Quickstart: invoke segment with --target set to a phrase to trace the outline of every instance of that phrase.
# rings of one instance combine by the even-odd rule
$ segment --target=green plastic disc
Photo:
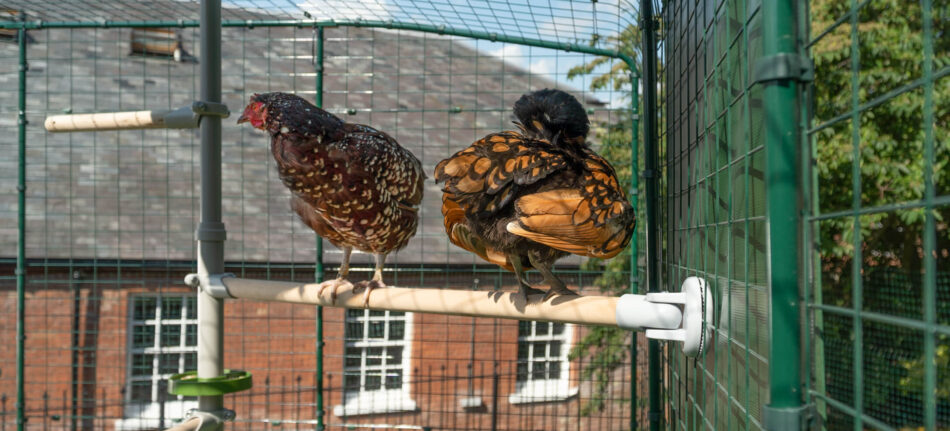
[[[252,388],[252,377],[251,373],[241,370],[225,370],[222,376],[211,378],[197,378],[197,371],[190,371],[174,375],[169,378],[168,390],[169,394],[185,396],[209,396],[220,395],[237,392]]]

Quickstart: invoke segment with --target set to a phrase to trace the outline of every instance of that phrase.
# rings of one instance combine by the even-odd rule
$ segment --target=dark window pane
[[[146,403],[152,401],[152,385],[151,381],[134,381],[131,383],[130,396],[132,403]]]
[[[552,326],[552,333],[555,335],[559,335],[563,333],[565,328],[565,324],[561,323],[553,323]]]
[[[395,369],[389,369],[387,372],[385,385],[386,389],[398,389],[402,387],[402,371]]]
[[[357,367],[361,366],[361,360],[362,350],[361,348],[347,347],[345,350],[345,358],[344,363],[346,367]]]
[[[179,372],[179,354],[171,353],[164,353],[160,355],[159,364],[159,374],[174,374]]]
[[[177,325],[164,325],[161,329],[161,346],[165,347],[170,346],[180,346],[181,342],[181,326]]]
[[[368,391],[373,390],[380,390],[382,382],[381,381],[381,376],[378,371],[373,373],[367,373],[365,380],[365,387],[364,389]]]
[[[179,297],[166,297],[161,299],[161,313],[163,319],[181,319],[182,313],[183,298]]]
[[[197,353],[195,352],[184,353],[185,362],[184,365],[184,371],[192,371],[197,369]]]
[[[558,362],[548,362],[548,379],[560,379],[560,372],[561,364]]]
[[[185,346],[197,346],[197,334],[198,332],[196,324],[190,324],[186,326]]]
[[[348,340],[362,340],[363,336],[363,329],[364,325],[362,321],[348,321],[345,326],[345,332],[344,337]]]
[[[387,360],[387,365],[397,365],[402,363],[402,359],[403,347],[388,347],[386,350],[388,355]]]
[[[543,342],[537,342],[533,344],[533,358],[535,359],[546,358],[545,348],[547,343]]]
[[[374,339],[380,339],[384,338],[384,334],[385,328],[386,323],[381,321],[374,321],[369,323],[369,328],[367,338]]]
[[[385,316],[386,311],[374,310],[370,310],[369,312],[369,316],[374,317],[381,317]]]
[[[518,354],[517,358],[520,360],[527,360],[529,355],[528,346],[526,343],[519,343],[518,346]]]
[[[550,343],[550,347],[549,352],[550,357],[560,357],[561,353],[561,342],[559,341],[553,341],[551,342]]]
[[[383,347],[372,347],[367,349],[366,365],[382,365],[382,359]]]
[[[531,379],[536,380],[545,379],[546,373],[546,362],[531,362]]]
[[[525,321],[519,321],[518,330],[518,335],[521,336],[526,336],[531,335],[531,322]]]
[[[388,325],[390,325],[389,336],[389,340],[400,340],[404,339],[405,335],[405,321],[393,321]]]
[[[528,374],[528,363],[525,361],[519,361],[517,365],[517,381],[526,381]]]
[[[349,318],[357,318],[364,317],[365,315],[365,310],[359,309],[347,309],[346,312],[346,317]]]
[[[197,319],[197,297],[190,296],[185,298],[185,305],[187,314],[186,318],[191,319]]]
[[[357,371],[356,373],[344,373],[344,389],[348,391],[358,391],[360,388],[360,375]]]
[[[141,320],[154,319],[155,317],[156,303],[156,298],[152,297],[140,297],[134,299],[133,314],[133,320]]]
[[[535,335],[548,335],[548,330],[549,324],[546,322],[536,322],[535,325]]]
[[[405,312],[397,311],[390,311],[389,314],[389,316],[394,317],[401,317],[405,316]]]
[[[152,347],[154,346],[155,330],[153,325],[137,325],[133,327],[133,337],[132,343],[134,348]]]
[[[133,354],[131,361],[131,376],[150,376],[153,372],[153,359],[154,355],[150,354]]]

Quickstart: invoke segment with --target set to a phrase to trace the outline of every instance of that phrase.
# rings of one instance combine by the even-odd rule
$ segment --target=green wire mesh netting
[[[181,279],[195,268],[194,228],[198,215],[198,131],[160,130],[46,134],[42,119],[51,114],[167,109],[188,105],[199,97],[197,3],[158,0],[120,2],[5,1],[1,4],[8,29],[27,24],[26,135],[26,326],[25,413],[29,429],[152,429],[169,426],[197,405],[194,398],[166,395],[165,377],[195,367],[196,321],[194,294]],[[222,50],[224,102],[236,113],[254,92],[287,91],[315,100],[318,73],[323,73],[322,105],[348,121],[367,123],[389,133],[420,158],[429,176],[438,161],[490,132],[511,129],[510,106],[523,92],[557,85],[579,96],[594,121],[597,150],[608,153],[624,179],[632,176],[630,87],[589,91],[591,75],[568,81],[567,69],[595,60],[594,55],[461,37],[461,31],[496,34],[498,39],[535,39],[615,51],[609,37],[637,21],[636,10],[626,3],[512,2],[319,2],[225,2]],[[646,381],[629,350],[635,338],[628,333],[598,343],[605,355],[575,357],[571,350],[599,331],[581,326],[385,312],[323,310],[324,348],[320,350],[314,307],[229,300],[225,308],[225,367],[253,372],[254,389],[226,397],[226,405],[236,411],[238,429],[315,428],[322,408],[327,427],[424,429],[629,429],[632,422],[645,422],[642,397],[632,386]],[[234,124],[234,115],[223,126],[223,209],[227,229],[226,270],[247,278],[314,281],[319,267],[314,235],[290,212],[287,193],[276,176],[265,136]],[[388,259],[386,281],[390,285],[475,289],[514,289],[512,276],[447,243],[442,224],[439,188],[429,178],[418,232],[408,247]],[[16,314],[14,267],[17,231],[16,157],[0,158],[0,245],[3,316]],[[18,46],[12,32],[0,33],[0,152],[16,155]],[[620,292],[637,284],[629,269],[609,269],[574,258],[562,260],[556,270],[569,284],[587,294],[599,294],[606,278]],[[14,348],[15,321],[0,321],[0,335],[11,347],[0,350],[0,425],[16,427]],[[334,276],[341,254],[327,243],[322,258],[327,277]],[[353,277],[370,277],[371,257],[355,255]],[[317,64],[319,33],[313,23],[335,21],[323,31],[323,65]],[[322,406],[317,391],[317,361],[324,360]],[[445,35],[412,30],[411,26],[445,27]],[[607,130],[625,129],[625,139],[601,139]],[[622,62],[611,59],[599,67],[607,70]],[[606,375],[586,371],[599,365]]]
[[[721,1],[701,3],[691,2],[666,3],[662,16],[663,24],[659,54],[662,58],[660,124],[665,184],[662,203],[664,235],[663,276],[671,285],[693,274],[705,278],[718,293],[720,317],[709,354],[698,360],[689,359],[672,347],[667,350],[666,418],[675,429],[762,429],[762,407],[768,403],[769,325],[769,297],[766,265],[764,125],[762,115],[762,89],[750,80],[751,66],[762,53],[760,5],[755,2]]]
[[[528,39],[587,44],[600,40],[605,45],[607,36],[616,34],[637,23],[636,2],[621,0],[598,2],[572,2],[559,0],[531,1],[518,0],[412,1],[386,0],[310,0],[292,1],[270,0],[224,0],[222,6],[222,21],[243,23],[249,20],[273,22],[308,21],[331,22],[346,25],[377,23],[400,25],[414,25],[463,31],[469,31]],[[43,20],[46,25],[113,22],[198,21],[198,1],[170,1],[157,6],[148,1],[130,0],[111,2],[80,0],[66,2],[7,0],[3,4],[7,9],[25,12],[30,20]]]
[[[950,105],[950,63],[947,27],[950,10],[946,2],[814,1],[801,5],[801,43],[815,61],[814,80],[803,97],[802,198],[807,214],[802,236],[802,262],[809,275],[802,283],[805,304],[805,397],[824,429],[947,429],[950,425],[950,347],[948,264],[950,260],[950,207],[948,112]],[[765,124],[762,86],[754,83],[754,67],[762,55],[763,26],[760,1],[686,2],[665,3],[661,36],[661,136],[665,157],[664,276],[674,281],[689,275],[702,275],[716,287],[722,301],[712,354],[696,362],[667,349],[666,415],[672,428],[763,429],[764,407],[769,403],[769,343],[790,343],[794,340],[769,339],[768,249],[765,203]]]
[[[436,162],[490,132],[511,128],[510,104],[525,92],[556,85],[577,95],[594,119],[595,149],[608,156],[632,190],[638,190],[638,114],[660,117],[660,289],[676,290],[684,277],[700,275],[712,284],[718,301],[709,355],[687,359],[676,344],[663,345],[661,423],[671,429],[764,429],[770,388],[770,347],[796,341],[771,338],[769,247],[798,247],[801,262],[803,399],[823,429],[950,429],[950,134],[950,6],[946,1],[820,0],[798,3],[802,53],[814,60],[813,81],[802,86],[800,192],[803,219],[800,244],[768,244],[765,100],[754,75],[766,34],[761,0],[669,1],[657,6],[659,75],[642,78],[645,85],[658,84],[658,113],[638,113],[638,73],[622,69],[637,60],[637,6],[627,1],[246,1],[223,2],[223,101],[236,113],[253,92],[294,91],[343,117],[387,131],[419,157],[430,176]],[[194,226],[198,216],[198,133],[192,129],[46,134],[41,119],[52,114],[178,108],[198,98],[198,1],[83,1],[5,0],[0,5],[0,151],[0,180],[0,313],[16,315],[17,163],[25,165],[26,349],[26,415],[30,429],[153,429],[171,425],[197,404],[194,398],[167,395],[165,377],[196,367],[195,293],[182,285],[182,275],[195,270]],[[226,398],[240,429],[343,427],[355,429],[628,429],[647,426],[646,369],[642,336],[581,326],[358,310],[324,309],[319,340],[315,308],[231,300],[226,304],[225,366],[254,372],[255,388]],[[314,237],[290,211],[262,135],[232,121],[224,121],[223,159],[227,270],[248,278],[307,281],[334,275],[342,254],[328,244],[320,255]],[[446,242],[438,186],[429,178],[417,237],[388,261],[386,280],[391,285],[490,290],[515,288],[513,277]],[[587,295],[640,289],[636,240],[629,253],[608,264],[566,258],[556,267],[560,276]],[[14,348],[0,349],[0,431],[16,426]],[[26,89],[25,134],[18,136],[17,89]],[[12,347],[16,334],[13,318],[0,320],[0,338]],[[370,277],[371,258],[356,255],[354,277]],[[26,63],[19,63],[18,28],[26,28]],[[21,160],[15,158],[20,136],[27,144]],[[614,71],[626,79],[603,80]]]
[[[814,164],[808,173],[813,184],[809,194],[806,239],[811,277],[807,293],[809,365],[808,397],[814,401],[828,429],[944,429],[950,428],[950,187],[950,41],[950,5],[946,2],[844,2],[812,1],[808,45],[815,62],[815,80],[809,95],[813,112],[805,134]]]

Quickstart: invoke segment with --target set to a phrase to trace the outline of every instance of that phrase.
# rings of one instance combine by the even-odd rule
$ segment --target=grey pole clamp
[[[218,298],[234,298],[230,294],[226,286],[223,282],[223,278],[236,276],[232,273],[225,273],[204,275],[192,273],[185,276],[184,280],[185,284],[191,287],[201,289],[205,291],[213,297]]]
[[[198,419],[198,423],[193,429],[197,431],[210,431],[221,430],[224,423],[228,421],[232,421],[236,416],[235,411],[228,409],[224,409],[216,411],[203,411],[196,409],[191,409],[187,414],[182,422],[183,423],[193,419]]]
[[[197,101],[190,106],[182,107],[166,113],[164,116],[164,124],[166,128],[198,128],[201,116],[214,116],[223,118],[227,118],[231,115],[227,106],[221,103]]]

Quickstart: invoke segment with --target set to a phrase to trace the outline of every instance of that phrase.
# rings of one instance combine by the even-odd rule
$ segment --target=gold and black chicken
[[[576,98],[560,90],[545,89],[523,95],[514,105],[514,113],[519,131],[507,131],[488,135],[439,163],[435,171],[436,181],[442,184],[444,226],[452,243],[516,274],[520,292],[525,295],[543,293],[527,284],[524,272],[532,268],[539,271],[550,288],[547,294],[574,294],[553,271],[555,261],[570,254],[600,258],[613,258],[628,245],[635,225],[635,214],[612,166],[589,147],[587,140],[590,124],[584,108]]]
[[[382,272],[387,255],[406,246],[416,232],[418,221],[418,207],[422,200],[425,175],[419,160],[390,136],[369,126],[347,122],[295,95],[276,92],[253,95],[237,123],[250,122],[254,127],[268,132],[271,137],[271,149],[282,183],[292,192],[291,207],[301,220],[318,234],[342,250],[343,256],[337,280],[331,282],[334,301],[338,288],[344,283],[349,271],[350,254],[354,249],[373,254],[375,258],[375,272],[371,281],[357,283],[358,288],[365,287],[364,305],[368,304],[369,292],[374,288],[384,286]]]

